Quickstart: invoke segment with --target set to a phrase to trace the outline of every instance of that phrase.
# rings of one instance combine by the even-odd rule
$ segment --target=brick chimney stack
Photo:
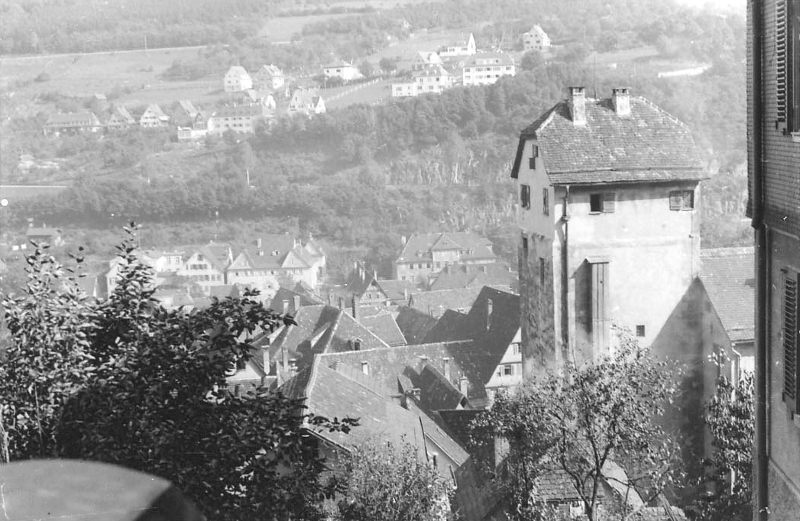
[[[491,299],[487,299],[486,323],[486,328],[488,331],[491,327],[492,319],[493,307],[493,303]]]
[[[585,103],[586,105],[585,87],[569,87],[569,93],[570,95],[568,100],[570,111],[570,113],[574,126],[585,126],[587,121],[586,118],[586,110]]]
[[[616,114],[621,117],[627,117],[631,115],[630,94],[628,88],[612,88],[612,103]]]

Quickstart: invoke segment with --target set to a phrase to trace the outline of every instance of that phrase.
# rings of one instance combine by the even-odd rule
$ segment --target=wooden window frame
[[[524,184],[520,184],[520,201],[522,209],[531,209],[531,189],[530,185]]]

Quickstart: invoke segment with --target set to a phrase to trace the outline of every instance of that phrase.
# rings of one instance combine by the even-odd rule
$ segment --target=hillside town
[[[678,31],[654,0],[623,19],[619,5],[555,6],[535,17],[512,2],[505,20],[463,21],[493,13],[487,6],[431,4],[418,8],[316,6],[281,16],[313,19],[285,41],[262,30],[258,59],[231,37],[196,53],[225,67],[205,76],[202,95],[185,79],[159,95],[119,103],[98,92],[31,106],[17,105],[5,124],[30,144],[15,148],[13,183],[0,180],[0,460],[4,514],[8,520],[89,516],[90,495],[120,494],[119,513],[151,511],[170,519],[271,519],[425,521],[629,520],[634,521],[794,521],[800,508],[798,309],[796,141],[800,126],[791,66],[795,5],[779,0],[757,0],[748,4],[745,47],[708,48],[739,19],[705,11],[697,19],[725,26],[706,40],[663,36],[702,28],[690,8],[663,7],[686,26]],[[740,60],[746,113],[730,115],[730,139],[710,131],[722,125],[715,89],[735,75]],[[242,0],[230,22],[244,35],[247,17],[275,17],[268,9]],[[596,18],[573,26],[570,8]],[[20,93],[51,79],[14,84]],[[445,28],[424,21],[446,14]],[[176,57],[171,68],[197,66]],[[353,44],[342,34],[370,35]],[[127,496],[113,487],[131,482]]]

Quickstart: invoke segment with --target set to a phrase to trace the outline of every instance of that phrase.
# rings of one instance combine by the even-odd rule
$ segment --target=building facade
[[[494,84],[498,79],[504,76],[515,76],[516,70],[513,58],[509,55],[504,53],[479,53],[471,57],[462,68],[462,86],[485,85]]]
[[[214,134],[221,134],[228,130],[243,133],[254,133],[258,124],[266,122],[273,114],[264,106],[260,104],[250,104],[246,105],[230,106],[221,108],[212,114],[208,121],[208,132]]]
[[[800,161],[800,52],[797,45],[800,34],[800,3],[796,0],[753,0],[748,3],[748,161],[749,191],[748,212],[755,230],[755,374],[756,404],[754,506],[754,520],[796,520],[800,509],[800,380],[798,376],[798,286],[800,282],[800,179],[797,174]]]
[[[231,66],[223,78],[223,87],[225,92],[229,93],[243,91],[253,88],[253,82],[251,77],[247,71],[241,66]]]
[[[705,175],[689,130],[681,123],[643,98],[631,97],[626,89],[615,89],[611,100],[586,99],[583,87],[571,87],[569,98],[552,108],[522,132],[512,174],[518,181],[520,202],[520,290],[522,305],[522,340],[526,375],[566,360],[594,360],[612,348],[612,323],[630,329],[644,347],[652,344],[699,272],[699,180]]]
[[[152,128],[167,127],[169,123],[169,118],[157,104],[150,104],[142,114],[139,120],[139,126],[146,128]]]
[[[496,256],[493,252],[491,241],[472,232],[448,232],[438,233],[413,235],[404,243],[403,248],[393,267],[393,278],[397,280],[409,280],[419,282],[426,282],[430,276],[441,271],[445,267],[452,264],[467,264],[471,265],[490,264],[496,262]]]
[[[539,25],[534,25],[530,31],[523,34],[523,47],[525,51],[535,50],[538,51],[543,51],[551,46],[551,42],[549,37]]]

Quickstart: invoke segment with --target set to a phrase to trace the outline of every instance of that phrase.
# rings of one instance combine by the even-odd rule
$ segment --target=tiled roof
[[[431,253],[432,249],[441,250],[449,250],[453,249],[462,251],[460,261],[483,259],[495,259],[496,257],[492,250],[492,243],[487,239],[471,232],[447,232],[443,233],[418,234],[410,236],[396,262],[409,262],[428,261],[432,258]]]
[[[393,303],[405,304],[407,302],[408,296],[419,291],[417,284],[413,281],[409,280],[377,280],[376,282],[380,288]]]
[[[195,117],[199,112],[190,100],[179,100],[178,102],[180,107],[185,111],[187,115],[191,117]]]
[[[406,345],[406,340],[391,313],[385,311],[384,313],[370,316],[360,317],[359,322],[376,336],[381,339],[390,346]]]
[[[754,340],[755,283],[754,273],[754,247],[744,247],[742,248],[722,248],[701,250],[701,280],[718,315],[731,341]]]
[[[466,288],[447,290],[421,292],[413,294],[410,299],[409,305],[418,310],[429,314],[435,317],[443,315],[446,310],[451,309],[456,310],[463,309],[465,310],[471,307],[475,299],[480,292],[482,288],[471,287]]]
[[[471,424],[478,416],[487,412],[485,409],[454,409],[452,410],[436,410],[437,414],[447,426],[450,434],[465,447],[469,447],[470,443],[471,429]]]
[[[371,375],[385,382],[386,387],[396,386],[398,375],[404,375],[410,379],[415,387],[420,387],[419,375],[424,365],[428,363],[444,371],[444,358],[449,358],[451,381],[458,382],[463,376],[468,380],[468,400],[484,398],[486,394],[484,385],[490,379],[496,364],[487,370],[495,358],[482,347],[469,341],[463,342],[447,342],[393,347],[381,349],[366,349],[358,351],[340,352],[329,352],[319,356],[328,365],[338,362],[361,368],[362,363],[367,363]]]
[[[53,228],[49,228],[29,227],[26,231],[26,237],[30,238],[41,237],[56,237],[60,235],[60,230]]]
[[[294,305],[295,297],[299,299],[299,303],[300,307],[314,305],[319,305],[323,303],[317,299],[304,294],[298,293],[292,290],[286,288],[280,287],[271,301],[269,305],[270,308],[279,313],[283,313],[283,303],[284,301],[288,302],[288,313],[294,313],[298,312]]]
[[[434,317],[413,308],[405,306],[398,307],[398,313],[395,319],[408,344],[421,344],[423,339],[430,329],[436,325],[437,321]]]
[[[311,364],[315,354],[334,353],[353,350],[352,340],[360,339],[362,349],[389,348],[387,344],[340,309],[325,305],[313,305],[300,308],[295,315],[296,326],[286,326],[279,334],[269,347],[270,359],[277,360],[282,359],[282,351],[286,348],[289,358],[297,359],[298,369]]]
[[[471,338],[472,330],[468,314],[466,313],[448,309],[437,321],[435,325],[431,328],[422,340],[425,343],[444,341],[466,340]]]
[[[335,444],[345,448],[370,439],[391,440],[397,443],[404,441],[415,443],[423,455],[426,448],[425,438],[443,451],[460,467],[470,456],[421,410],[409,411],[391,399],[375,390],[380,388],[365,375],[355,378],[355,373],[330,367],[318,359],[313,365],[288,382],[280,389],[290,396],[306,398],[306,405],[310,413],[330,418],[357,418],[360,424],[347,434],[320,429],[316,434]]]
[[[225,76],[230,76],[249,77],[248,73],[244,67],[236,65],[230,67]]]
[[[151,115],[161,119],[168,119],[168,117],[163,111],[158,104],[150,104],[146,109],[143,114],[143,116],[148,113]]]
[[[497,52],[484,52],[473,55],[465,64],[464,67],[471,67],[489,65],[514,66],[514,59],[510,54]]]
[[[462,264],[448,265],[439,272],[429,289],[433,291],[438,290],[456,289],[469,287],[502,286],[512,289],[518,286],[519,278],[518,274],[502,263],[478,264]]]
[[[616,114],[610,99],[597,100],[589,98],[585,99],[586,125],[576,126],[572,121],[568,101],[560,102],[523,131],[520,140],[521,146],[528,137],[537,139],[541,157],[551,181],[556,184],[603,183],[647,181],[698,180],[706,177],[698,152],[689,129],[682,123],[644,98],[630,96],[631,116],[621,117]],[[524,147],[519,146],[511,177],[517,178]]]
[[[100,126],[100,123],[97,117],[92,112],[80,112],[76,113],[51,114],[45,125],[47,126],[62,127],[68,127],[75,126],[79,127],[86,126]]]
[[[426,65],[423,69],[412,72],[412,77],[416,78],[435,77],[444,77],[451,76],[451,73],[443,66],[439,64]]]
[[[420,390],[420,402],[421,406],[428,410],[436,411],[444,409],[455,409],[459,407],[464,407],[468,405],[468,400],[459,390],[459,389],[431,364],[425,363],[419,373],[418,382]]]

